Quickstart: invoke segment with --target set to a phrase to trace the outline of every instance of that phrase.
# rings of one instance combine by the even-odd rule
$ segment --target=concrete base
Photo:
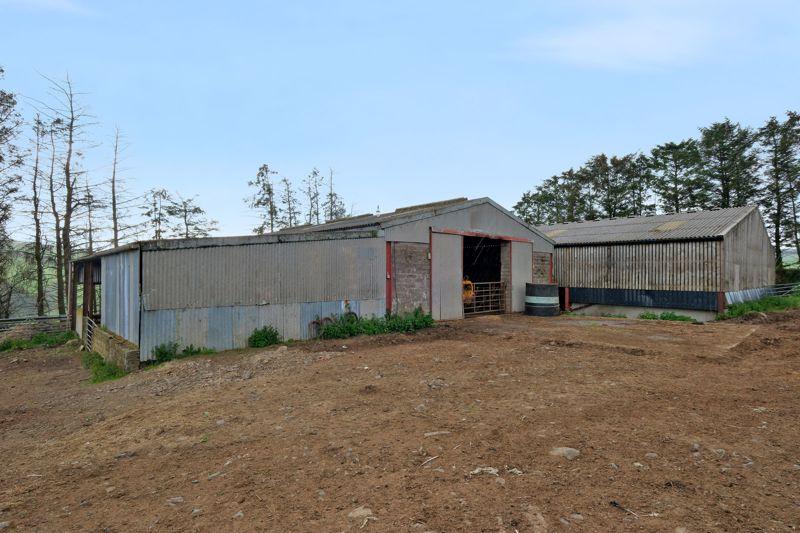
[[[573,313],[581,315],[590,316],[624,315],[627,318],[639,318],[639,315],[646,312],[660,313],[665,312],[672,312],[679,315],[689,316],[701,322],[713,321],[716,317],[716,312],[679,309],[645,307],[602,305],[591,305],[577,309],[583,304],[574,304]]]

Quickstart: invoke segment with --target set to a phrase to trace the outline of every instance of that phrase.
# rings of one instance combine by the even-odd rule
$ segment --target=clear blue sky
[[[795,0],[597,0],[479,2],[425,1],[104,2],[85,0],[0,0],[0,64],[7,70],[3,86],[33,98],[43,98],[46,84],[39,73],[54,77],[70,74],[98,123],[92,136],[103,143],[87,152],[87,165],[99,176],[110,157],[112,128],[118,124],[127,138],[126,174],[138,192],[158,185],[193,196],[221,223],[221,234],[247,233],[255,222],[242,203],[249,180],[263,161],[298,181],[313,167],[336,170],[338,187],[349,205],[362,212],[459,196],[489,196],[510,208],[523,192],[550,175],[580,164],[595,152],[626,153],[694,135],[697,127],[725,117],[756,126],[769,116],[800,107],[800,3]]]

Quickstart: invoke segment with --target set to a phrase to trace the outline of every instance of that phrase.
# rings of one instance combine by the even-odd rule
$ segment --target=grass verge
[[[97,383],[117,379],[123,377],[126,373],[116,364],[105,361],[102,356],[94,352],[85,352],[82,357],[82,363],[84,367],[90,370],[91,374],[90,383]]]
[[[430,315],[424,313],[420,308],[410,313],[389,315],[379,318],[362,318],[352,313],[332,318],[322,329],[320,337],[324,339],[339,339],[362,335],[374,335],[395,332],[410,332],[434,326],[434,321]]]
[[[11,339],[0,342],[0,352],[5,351],[19,349],[28,349],[42,346],[49,347],[57,346],[65,343],[72,339],[76,338],[76,334],[70,330],[66,332],[48,333],[38,333],[29,339]]]
[[[717,320],[722,320],[741,317],[753,313],[766,313],[770,312],[783,311],[800,308],[800,295],[788,295],[786,296],[770,296],[747,302],[729,305],[725,312],[717,316]]]

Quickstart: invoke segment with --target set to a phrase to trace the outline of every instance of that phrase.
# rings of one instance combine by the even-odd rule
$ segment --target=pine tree
[[[300,215],[297,201],[296,194],[290,181],[285,176],[281,181],[283,188],[281,196],[281,212],[280,225],[284,228],[290,228],[298,225],[298,219]]]
[[[702,207],[706,204],[709,191],[704,186],[706,181],[698,178],[698,171],[700,158],[697,143],[693,138],[678,143],[670,142],[656,146],[651,152],[649,159],[649,166],[653,176],[653,189],[659,200],[660,207],[667,213],[678,213]]]
[[[320,205],[320,187],[322,180],[319,170],[315,167],[303,181],[305,195],[308,209],[306,219],[306,224],[320,224],[322,220]]]
[[[755,147],[755,135],[748,129],[726,119],[722,122],[714,123],[706,128],[701,128],[701,137],[699,145],[700,161],[700,174],[712,185],[711,207],[727,208],[748,205],[755,200],[758,189],[758,167],[759,163]]]
[[[334,171],[330,168],[328,184],[328,191],[323,206],[325,221],[330,222],[336,220],[345,216],[347,212],[343,201],[339,194],[335,192],[333,176],[334,176]]]
[[[148,224],[152,230],[152,239],[159,240],[163,238],[171,221],[169,211],[169,207],[173,199],[167,190],[155,188],[146,193],[146,201],[142,215],[146,218]]]
[[[249,186],[255,189],[253,195],[245,200],[245,201],[250,208],[258,210],[258,215],[261,222],[253,231],[257,234],[271,233],[275,231],[280,222],[275,190],[271,177],[277,175],[277,171],[272,170],[268,164],[263,164],[259,168],[255,179],[248,182]]]
[[[172,227],[171,225],[172,236],[182,238],[195,238],[208,237],[213,232],[218,230],[218,221],[208,218],[204,209],[197,205],[194,198],[184,198],[177,194],[177,198],[171,198],[166,208],[167,215],[172,218]]]

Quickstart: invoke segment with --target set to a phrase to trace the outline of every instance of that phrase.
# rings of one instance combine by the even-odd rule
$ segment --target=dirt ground
[[[8,530],[203,531],[506,531],[789,531],[800,525],[800,313],[788,313],[764,321],[700,325],[618,319],[487,317],[443,324],[418,334],[308,343],[287,349],[240,351],[176,361],[105,384],[89,385],[78,354],[65,347],[0,354],[0,521]],[[550,453],[561,446],[581,452],[572,459]]]

